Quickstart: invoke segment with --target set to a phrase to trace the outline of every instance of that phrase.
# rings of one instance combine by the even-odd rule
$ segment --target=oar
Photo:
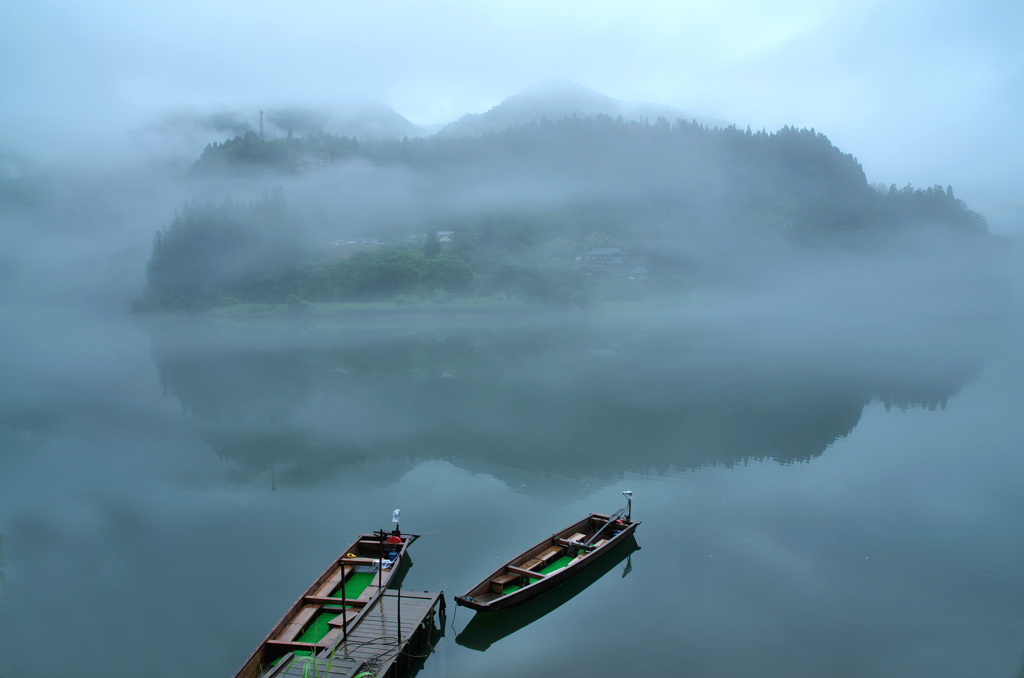
[[[616,520],[622,517],[626,510],[625,508],[620,510],[615,514],[609,518],[609,520],[596,531],[591,538],[587,540],[584,544],[584,546],[589,546],[592,541],[597,538],[602,531],[609,525]]]
[[[610,518],[600,529],[595,532],[593,536],[584,543],[584,546],[589,546],[592,541],[609,525],[616,520],[622,517],[622,515],[628,513],[627,520],[631,520],[631,500],[633,493],[632,491],[625,491],[622,493],[627,499],[627,506],[619,511]]]

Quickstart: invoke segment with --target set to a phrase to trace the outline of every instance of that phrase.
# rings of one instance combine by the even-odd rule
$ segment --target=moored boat
[[[510,609],[494,614],[475,614],[457,635],[455,641],[461,646],[478,651],[486,651],[491,645],[534,623],[568,602],[616,568],[626,562],[621,574],[624,579],[632,570],[631,555],[640,549],[634,533],[606,554],[595,564],[543,595]]]
[[[457,604],[479,611],[501,610],[521,604],[551,590],[596,562],[632,535],[640,521],[631,520],[631,492],[623,492],[627,497],[627,507],[611,515],[593,513],[557,532],[513,558],[486,577],[464,595],[455,597]]]
[[[389,585],[397,580],[407,548],[419,535],[402,534],[397,527],[397,510],[395,531],[362,534],[341,553],[289,609],[236,673],[234,678],[256,678],[290,656],[297,657],[315,655],[334,646],[361,612],[373,603]]]

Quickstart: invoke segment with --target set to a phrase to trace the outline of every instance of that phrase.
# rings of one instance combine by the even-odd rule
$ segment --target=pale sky
[[[432,124],[483,111],[538,80],[567,79],[624,101],[658,103],[772,132],[785,124],[815,128],[861,161],[870,182],[954,186],[957,196],[987,216],[996,232],[1024,232],[1024,205],[1018,187],[1024,143],[1024,49],[1018,45],[1024,26],[1024,3],[1019,1],[945,2],[856,0],[665,2],[411,0],[262,2],[237,0],[156,2],[9,0],[0,11],[0,154],[57,163],[67,154],[83,155],[129,146],[132,132],[174,109],[257,111],[277,106],[322,107],[353,100],[381,100],[415,123]]]

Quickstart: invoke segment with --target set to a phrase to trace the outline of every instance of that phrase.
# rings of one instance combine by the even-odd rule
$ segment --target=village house
[[[588,265],[604,266],[617,265],[623,265],[625,253],[621,248],[594,248],[583,256],[583,262]]]

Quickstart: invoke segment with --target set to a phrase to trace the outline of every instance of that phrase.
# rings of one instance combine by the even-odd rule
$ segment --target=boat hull
[[[514,574],[529,570],[518,566],[530,562],[533,557],[567,541],[567,537],[587,527],[601,523],[614,517],[601,514],[592,514],[583,520],[573,524],[518,555],[486,578],[464,595],[454,597],[457,604],[478,611],[497,611],[517,606],[534,599],[557,587],[588,568],[629,538],[641,521],[622,520],[619,525],[611,526],[613,530],[600,546],[575,559],[568,565],[509,593],[496,594],[488,589],[502,578],[507,578],[511,567]]]

